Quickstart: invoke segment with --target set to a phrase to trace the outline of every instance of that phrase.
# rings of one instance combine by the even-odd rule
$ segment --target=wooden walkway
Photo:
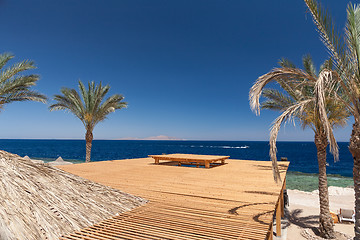
[[[199,239],[272,239],[272,222],[276,207],[280,201],[280,194],[283,184],[274,184],[270,162],[237,160],[227,160],[227,164],[209,168],[179,167],[175,162],[161,163],[155,166],[153,158],[136,159],[98,162],[60,166],[58,167],[62,169],[80,176],[150,200],[148,204],[61,238],[65,240],[94,239]],[[280,162],[281,175],[284,180],[289,162]]]

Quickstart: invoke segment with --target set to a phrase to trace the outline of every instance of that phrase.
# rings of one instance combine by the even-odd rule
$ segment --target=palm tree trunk
[[[317,154],[319,170],[319,186],[318,184],[319,192],[320,211],[319,222],[319,228],[320,234],[323,238],[330,239],[336,238],[335,237],[333,222],[329,208],[329,202],[328,187],[326,171],[326,149],[328,144],[327,137],[322,130],[315,133],[315,143],[317,150]]]
[[[91,156],[91,152],[92,144],[93,136],[92,131],[88,130],[87,130],[85,138],[86,140],[86,162],[90,162]]]
[[[356,120],[354,124],[353,123],[353,128],[350,140],[349,149],[353,157],[354,162],[353,171],[354,188],[355,192],[355,228],[354,226],[355,235],[354,239],[356,240],[360,240],[360,126],[359,124]]]

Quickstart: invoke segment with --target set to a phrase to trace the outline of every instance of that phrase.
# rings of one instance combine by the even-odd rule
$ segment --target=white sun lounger
[[[350,209],[342,209],[340,208],[339,220],[340,222],[345,221],[347,221],[355,223],[355,211]]]

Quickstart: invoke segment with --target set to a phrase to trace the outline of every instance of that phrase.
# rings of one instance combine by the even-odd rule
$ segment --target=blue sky
[[[77,80],[110,83],[112,93],[122,93],[129,104],[128,108],[111,114],[107,120],[97,125],[94,132],[95,139],[145,138],[151,136],[164,135],[193,140],[268,140],[269,128],[278,113],[264,110],[259,117],[250,111],[248,100],[248,93],[251,86],[258,77],[276,67],[279,58],[287,57],[301,67],[301,57],[309,52],[318,66],[328,57],[327,52],[320,40],[304,2],[300,0],[257,1],[219,0],[183,0],[179,1],[161,0],[60,0],[0,0],[0,52],[10,52],[16,55],[14,62],[29,59],[34,60],[38,68],[34,73],[40,74],[41,78],[35,89],[52,98],[63,86],[77,88]],[[39,103],[24,102],[7,105],[0,114],[1,138],[84,138],[84,129],[80,121],[68,112],[48,112],[48,105]],[[280,131],[279,140],[313,140],[312,130],[303,131],[299,126],[288,125]],[[347,1],[322,0],[333,15],[339,29],[343,31]],[[336,131],[338,140],[348,142],[351,127]]]

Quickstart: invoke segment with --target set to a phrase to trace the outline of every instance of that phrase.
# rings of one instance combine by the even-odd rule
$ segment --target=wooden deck
[[[270,162],[237,160],[228,159],[226,164],[209,168],[179,167],[175,162],[165,162],[155,166],[153,158],[135,159],[98,162],[60,166],[59,168],[80,176],[150,200],[148,204],[99,223],[95,225],[61,238],[77,240],[84,239],[199,239],[272,239],[272,222],[276,207],[281,201],[281,192],[283,184],[274,184]],[[289,162],[279,162],[282,180],[285,176]],[[277,215],[282,214],[277,210]]]

